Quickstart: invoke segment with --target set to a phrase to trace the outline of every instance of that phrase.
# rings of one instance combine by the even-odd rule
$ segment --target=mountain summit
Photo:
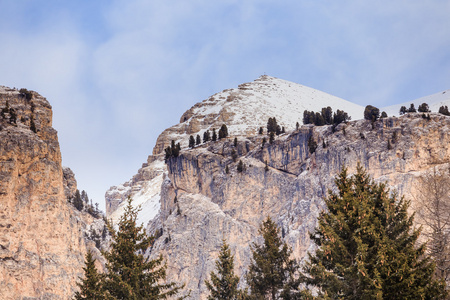
[[[275,117],[280,126],[285,126],[286,130],[295,128],[296,122],[302,123],[303,114],[304,110],[320,111],[324,107],[330,106],[335,111],[339,109],[346,111],[353,120],[363,118],[364,107],[309,87],[270,76],[264,75],[252,82],[240,84],[237,88],[227,89],[213,95],[207,99],[196,104],[183,114],[180,119],[180,123],[165,130],[158,138],[153,151],[154,155],[160,154],[172,141],[181,142],[181,146],[187,146],[189,135],[203,134],[205,130],[219,129],[222,124],[226,124],[231,136],[251,136],[257,134],[259,127],[265,127],[269,118]]]

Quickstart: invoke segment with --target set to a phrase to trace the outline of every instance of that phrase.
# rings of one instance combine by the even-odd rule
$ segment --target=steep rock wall
[[[431,114],[431,120],[423,119],[420,114],[409,114],[399,118],[386,118],[373,123],[363,120],[342,124],[333,130],[331,126],[316,127],[304,126],[288,135],[279,136],[272,145],[267,144],[262,147],[262,136],[239,141],[237,150],[229,140],[212,143],[187,151],[183,151],[179,157],[167,160],[168,175],[163,184],[161,196],[161,213],[148,227],[149,231],[159,230],[163,234],[157,240],[151,256],[163,253],[168,264],[168,277],[172,280],[185,282],[195,298],[206,299],[206,289],[204,281],[212,270],[223,238],[227,239],[235,256],[236,271],[241,277],[241,286],[245,285],[245,271],[250,261],[250,244],[258,240],[257,229],[262,220],[269,214],[280,227],[285,240],[290,244],[296,257],[301,260],[308,250],[314,250],[314,245],[310,244],[309,233],[315,228],[317,215],[324,207],[323,199],[329,190],[334,188],[334,178],[344,164],[352,173],[360,162],[376,181],[383,181],[406,197],[411,197],[415,187],[417,177],[433,168],[450,168],[450,118],[436,114]],[[245,163],[245,169],[241,174],[236,170],[239,159]],[[311,154],[308,139],[316,141],[317,147]],[[240,155],[235,161],[230,154],[233,149]]]
[[[70,299],[75,291],[78,277],[83,275],[84,255],[86,251],[84,232],[93,221],[91,217],[75,210],[67,203],[67,196],[72,195],[76,189],[76,182],[71,171],[67,169],[64,175],[61,163],[61,155],[56,131],[52,127],[52,108],[45,98],[34,92],[30,92],[28,97],[14,89],[0,87],[0,107],[3,113],[0,118],[0,287],[0,299]],[[32,130],[31,121],[35,122],[36,132]]]

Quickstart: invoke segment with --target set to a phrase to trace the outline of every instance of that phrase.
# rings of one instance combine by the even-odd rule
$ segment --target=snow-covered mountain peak
[[[345,100],[306,86],[266,75],[262,75],[252,82],[240,84],[237,88],[227,89],[213,95],[207,99],[196,104],[183,114],[178,124],[167,129],[159,136],[153,152],[154,155],[162,153],[172,140],[180,142],[182,147],[187,147],[189,135],[202,135],[205,130],[219,129],[222,124],[227,125],[230,136],[246,136],[255,135],[260,127],[266,128],[267,120],[271,117],[275,117],[279,125],[284,127],[288,130],[294,130],[297,121],[301,124],[304,110],[320,111],[324,107],[331,106],[334,112],[338,109],[346,111],[354,119],[362,119],[364,107]]]

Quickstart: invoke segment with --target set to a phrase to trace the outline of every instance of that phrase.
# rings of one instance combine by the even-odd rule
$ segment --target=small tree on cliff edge
[[[217,274],[213,272],[210,273],[211,282],[206,279],[205,283],[210,293],[207,300],[234,300],[238,299],[239,292],[237,288],[239,281],[239,277],[235,275],[234,270],[234,256],[232,255],[228,245],[224,239],[223,242],[218,259],[216,262],[216,266]]]
[[[318,220],[319,224],[311,238],[319,247],[314,255],[309,254],[309,262],[305,264],[303,282],[319,288],[319,296],[329,299],[445,299],[445,286],[442,282],[433,280],[434,265],[429,258],[424,257],[425,245],[417,245],[419,230],[413,229],[413,216],[408,216],[409,202],[390,193],[384,184],[375,184],[360,165],[355,175],[348,177],[345,167],[335,180],[339,193],[330,193],[325,202],[329,211],[322,212]]]
[[[151,246],[154,241],[154,237],[146,235],[143,225],[137,226],[137,216],[140,208],[134,208],[130,196],[123,215],[122,215],[118,224],[118,232],[111,225],[109,229],[111,232],[113,240],[110,251],[103,253],[107,261],[106,266],[107,272],[105,276],[104,287],[114,299],[165,299],[170,296],[176,295],[182,287],[172,283],[159,283],[165,280],[166,274],[166,266],[164,265],[162,256],[153,260],[144,257],[145,251]]]

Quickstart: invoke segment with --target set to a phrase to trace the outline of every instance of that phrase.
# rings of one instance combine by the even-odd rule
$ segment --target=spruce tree
[[[400,111],[399,109],[399,114],[402,115],[406,114],[408,112],[405,106],[401,106]]]
[[[75,195],[72,201],[72,202],[76,209],[79,209],[77,210],[82,211],[84,207],[83,201],[80,194],[80,191],[77,189],[75,193]]]
[[[239,281],[239,277],[235,275],[234,270],[234,256],[232,255],[228,245],[224,239],[223,242],[218,259],[216,262],[216,273],[211,271],[210,275],[211,281],[206,280],[205,282],[206,286],[210,293],[207,300],[237,300],[239,292],[237,288]]]
[[[203,135],[203,143],[205,143],[209,141],[210,141],[210,131],[208,130],[206,130]]]
[[[294,299],[298,285],[298,281],[293,278],[298,265],[295,259],[291,259],[292,250],[288,246],[280,237],[280,231],[276,224],[269,217],[260,225],[259,232],[264,240],[262,244],[253,243],[252,248],[252,260],[247,277],[247,282],[251,290],[251,295],[252,299]]]
[[[134,208],[130,197],[129,196],[125,210],[119,221],[117,232],[111,225],[109,227],[113,240],[110,247],[110,251],[103,253],[106,260],[106,272],[104,285],[109,294],[116,299],[165,299],[170,296],[176,295],[182,287],[172,283],[161,283],[166,278],[166,268],[162,256],[153,260],[144,257],[144,254],[154,241],[154,236],[147,236],[142,224],[137,227],[137,216],[140,208]]]
[[[195,146],[195,140],[193,136],[191,135],[190,134],[189,141],[189,148],[194,148]]]
[[[201,144],[201,139],[199,134],[197,134],[196,137],[196,143],[194,144],[199,145]]]
[[[215,128],[213,128],[212,136],[212,140],[214,143],[217,139],[217,136]]]
[[[413,228],[413,216],[408,216],[409,202],[390,193],[384,184],[375,184],[360,165],[355,175],[349,177],[344,167],[335,180],[338,192],[329,192],[329,196],[325,200],[328,209],[320,214],[318,226],[310,238],[319,246],[315,254],[309,254],[309,259],[304,268],[303,282],[319,288],[319,296],[328,299],[441,299],[445,296],[444,285],[440,282],[433,280],[434,264],[425,256],[425,245],[417,243],[420,231]]]
[[[85,257],[85,267],[83,267],[84,273],[84,279],[81,279],[81,283],[77,283],[77,286],[81,289],[75,293],[75,300],[99,300],[108,299],[102,286],[102,275],[98,273],[98,272],[95,266],[95,259],[93,259],[92,252],[88,251]]]

